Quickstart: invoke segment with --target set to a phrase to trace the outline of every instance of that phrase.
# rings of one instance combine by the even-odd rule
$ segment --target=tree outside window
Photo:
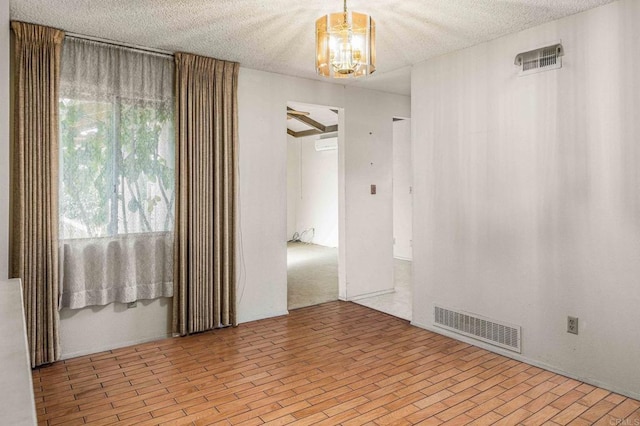
[[[105,237],[133,233],[167,232],[172,230],[174,217],[174,137],[171,106],[164,102],[142,101],[113,98],[112,102],[63,98],[60,102],[60,151],[61,155],[60,192],[60,234],[63,239]]]

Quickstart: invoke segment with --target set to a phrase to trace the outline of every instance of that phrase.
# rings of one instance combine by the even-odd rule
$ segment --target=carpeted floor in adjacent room
[[[332,301],[338,300],[338,249],[313,244],[298,242],[288,242],[288,309],[296,309]]]

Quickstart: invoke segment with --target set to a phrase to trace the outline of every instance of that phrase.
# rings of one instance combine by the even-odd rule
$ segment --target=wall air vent
[[[336,150],[337,148],[338,142],[337,137],[333,137],[329,138],[319,139],[315,141],[315,150],[318,151],[323,151]]]
[[[445,308],[436,305],[434,308],[434,324],[438,327],[442,328],[510,350],[521,354],[521,327],[512,325],[482,317],[477,315]]]
[[[562,56],[565,54],[561,43],[557,43],[552,45],[518,54],[515,59],[515,65],[519,67],[520,69],[519,75],[523,76],[543,71],[558,69],[562,67]]]

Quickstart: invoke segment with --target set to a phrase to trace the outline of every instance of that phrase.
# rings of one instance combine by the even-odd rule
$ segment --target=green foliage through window
[[[139,101],[129,101],[114,97],[111,102],[62,98],[60,102],[60,218],[61,238],[92,238],[131,233],[171,231],[173,227],[174,195],[174,137],[171,106],[165,102]]]

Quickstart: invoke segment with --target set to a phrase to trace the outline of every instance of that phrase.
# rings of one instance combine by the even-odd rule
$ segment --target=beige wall
[[[414,324],[433,329],[433,303],[439,304],[522,326],[522,359],[636,397],[640,397],[640,325],[637,320],[640,309],[640,83],[640,1],[624,0],[417,65],[412,72],[413,151],[414,155]],[[513,63],[517,53],[561,40],[566,50],[562,69],[521,77]],[[580,317],[580,335],[566,333],[568,315]]]

